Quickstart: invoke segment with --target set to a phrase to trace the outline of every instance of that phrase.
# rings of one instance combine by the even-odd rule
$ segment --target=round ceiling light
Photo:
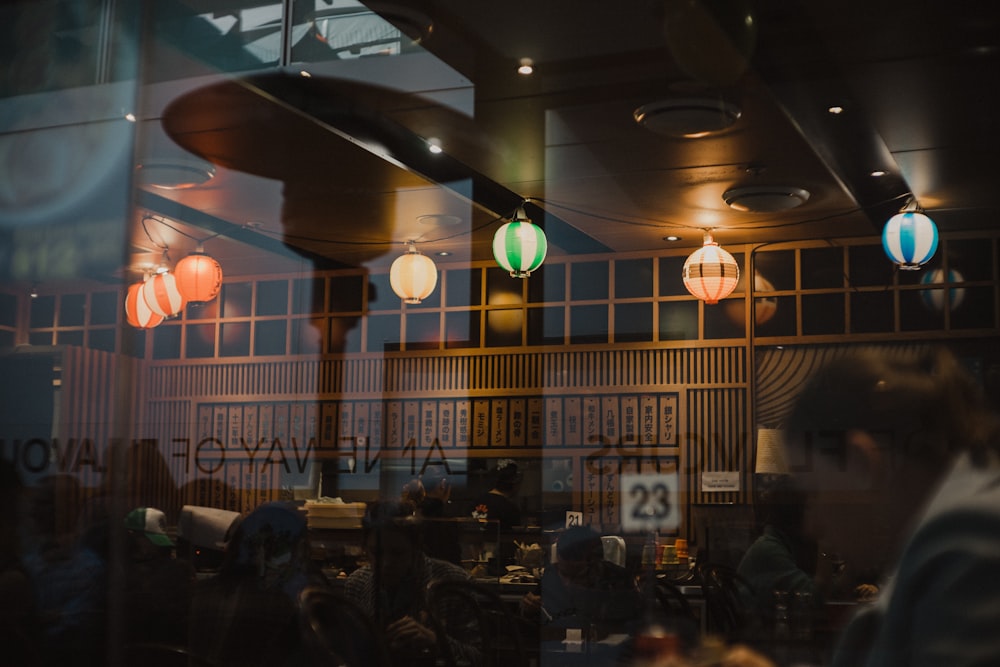
[[[192,160],[149,160],[139,163],[136,169],[136,176],[141,184],[168,190],[178,190],[191,188],[202,185],[214,178],[216,171],[214,166],[207,162]]]
[[[717,98],[677,98],[650,103],[637,108],[632,114],[637,124],[653,132],[679,138],[698,138],[727,129],[733,125],[741,116],[741,109],[733,104]]]
[[[775,185],[754,186],[735,188],[728,190],[723,194],[723,198],[727,205],[734,209],[742,212],[761,213],[774,213],[789,210],[797,207],[807,202],[811,194],[806,190],[798,187]]]

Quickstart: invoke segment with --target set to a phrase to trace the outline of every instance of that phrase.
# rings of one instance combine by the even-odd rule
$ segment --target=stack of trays
[[[330,503],[306,501],[305,505],[307,524],[309,528],[325,529],[338,528],[360,528],[366,506],[365,502],[351,503]]]

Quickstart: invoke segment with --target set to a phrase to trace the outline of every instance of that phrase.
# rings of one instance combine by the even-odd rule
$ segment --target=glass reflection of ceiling
[[[402,50],[403,34],[395,27],[360,3],[352,0],[315,0],[294,3],[291,37],[294,60],[306,61],[324,59],[323,52],[328,52],[329,59],[349,59],[370,56],[398,55]],[[245,6],[222,12],[217,11],[202,14],[197,17],[209,23],[223,35],[238,36],[246,51],[263,63],[279,62],[282,54],[282,21],[283,3],[272,2],[263,5]],[[305,57],[296,57],[298,51],[305,51]]]

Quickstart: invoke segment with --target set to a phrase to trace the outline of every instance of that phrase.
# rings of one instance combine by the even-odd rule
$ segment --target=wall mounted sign
[[[715,492],[736,492],[740,490],[740,485],[741,473],[738,471],[703,471],[701,474],[701,491],[706,493]]]
[[[627,473],[620,476],[621,491],[620,496],[621,520],[621,529],[625,532],[660,531],[676,531],[680,525],[681,511],[679,503],[679,490],[677,471],[669,473],[651,474],[639,474]]]

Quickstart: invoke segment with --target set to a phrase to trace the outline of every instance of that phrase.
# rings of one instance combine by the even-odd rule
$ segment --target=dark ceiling
[[[372,0],[366,4],[414,40],[400,56],[308,62],[231,78],[207,77],[149,85],[141,141],[148,166],[190,159],[173,144],[214,164],[215,177],[198,187],[164,190],[145,181],[137,200],[142,212],[169,219],[191,237],[218,234],[211,247],[230,275],[260,271],[260,249],[273,255],[272,268],[293,267],[299,253],[323,265],[388,265],[413,238],[427,254],[448,251],[456,262],[490,259],[492,232],[526,199],[528,216],[546,229],[552,255],[598,252],[628,252],[697,245],[708,228],[722,245],[870,236],[913,195],[944,232],[994,226],[1000,208],[994,200],[1000,134],[993,128],[1000,70],[1000,4],[970,0],[945,2],[888,0],[511,0],[498,4],[459,0],[411,0],[397,4]],[[762,188],[770,196],[754,199],[780,209],[796,197],[775,193],[790,188],[809,192],[801,206],[775,211],[738,211],[726,204],[724,192],[743,187]],[[717,130],[699,138],[674,137],[653,127],[692,123]],[[183,2],[195,13],[223,12],[237,1]],[[163,62],[187,56],[164,39],[157,45]],[[633,113],[644,106],[660,111],[643,127]],[[156,250],[137,235],[135,263]],[[531,58],[536,71],[528,77],[515,72],[522,58]],[[166,226],[156,232],[165,243],[185,243]],[[436,156],[426,149],[433,138],[445,150]]]

